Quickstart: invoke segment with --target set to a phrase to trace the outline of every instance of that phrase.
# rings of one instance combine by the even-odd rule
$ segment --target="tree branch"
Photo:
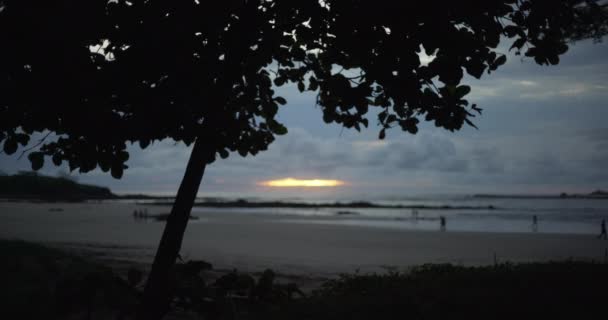
[[[22,152],[17,159],[18,160],[19,160],[28,152],[34,149],[42,144],[48,137],[52,132],[48,132],[44,137],[39,140],[36,144],[31,147],[24,150]]]

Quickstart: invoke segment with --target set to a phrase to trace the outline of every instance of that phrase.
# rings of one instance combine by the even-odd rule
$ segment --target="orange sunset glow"
[[[345,184],[345,182],[340,180],[313,179],[303,179],[287,178],[282,179],[272,180],[259,182],[258,185],[270,187],[334,187],[341,186]]]

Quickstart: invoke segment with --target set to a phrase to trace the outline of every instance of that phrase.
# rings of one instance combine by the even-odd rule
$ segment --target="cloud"
[[[482,83],[471,82],[472,89],[471,94],[466,98],[472,102],[481,102],[490,103],[500,100],[506,101],[543,100],[547,101],[557,97],[566,98],[578,98],[581,96],[592,96],[604,98],[608,97],[608,92],[607,87],[603,84],[606,78],[581,77],[579,81],[573,81],[567,77],[561,77],[537,76],[532,80],[516,80],[508,78],[501,78],[491,79]],[[608,65],[600,67],[608,69]]]
[[[418,135],[406,134],[397,129],[390,130],[385,140],[377,140],[378,129],[373,127],[361,133],[342,129],[339,125],[322,123],[320,109],[315,107],[315,94],[300,94],[294,85],[283,87],[276,92],[287,99],[288,104],[280,109],[278,118],[289,128],[289,134],[279,137],[267,150],[254,157],[243,158],[234,153],[226,160],[218,160],[207,168],[201,189],[203,193],[229,192],[241,195],[257,190],[255,182],[283,177],[340,179],[351,183],[345,191],[361,196],[373,193],[400,195],[421,193],[534,192],[587,192],[597,188],[606,188],[608,179],[608,130],[606,101],[608,97],[608,63],[605,58],[608,53],[608,44],[593,45],[589,42],[582,42],[570,48],[558,66],[538,66],[528,58],[522,63],[520,57],[510,56],[509,61],[496,72],[477,80],[468,77],[464,80],[473,87],[467,100],[484,108],[483,115],[474,119],[480,130],[464,128],[459,132],[453,133],[435,128],[432,123],[422,123]],[[130,146],[131,158],[127,163],[130,167],[120,181],[98,170],[79,177],[81,182],[105,185],[119,192],[175,193],[183,175],[191,148],[165,140],[142,151],[136,146]],[[28,161],[0,155],[0,170],[10,173],[31,168]],[[68,168],[48,166],[48,162],[42,173],[53,174]],[[262,190],[264,196],[269,190]]]
[[[422,130],[416,135],[393,133],[385,140],[336,135],[324,138],[304,128],[291,128],[288,135],[279,137],[268,150],[255,157],[243,158],[233,153],[229,159],[216,161],[208,167],[201,190],[205,193],[224,192],[245,192],[256,191],[256,182],[284,177],[338,179],[348,181],[351,192],[394,193],[398,190],[409,193],[432,192],[483,192],[487,189],[520,192],[527,190],[562,190],[568,192],[581,189],[600,188],[602,183],[608,180],[608,171],[604,169],[608,160],[608,128],[582,128],[563,136],[555,135],[564,129],[560,121],[510,135],[505,135],[488,132],[469,134],[452,133],[437,129]],[[131,157],[128,163],[130,167],[122,180],[116,180],[98,170],[79,177],[81,182],[105,185],[118,192],[143,192],[175,194],[189,156],[190,148],[167,141],[153,145],[142,152],[137,146],[130,147]],[[58,169],[49,166],[47,173],[54,174]],[[5,169],[7,160],[0,158]],[[23,167],[28,162],[19,162]]]
[[[594,44],[590,41],[583,41],[575,44],[571,44],[568,52],[562,56],[560,64],[556,66],[538,66],[533,60],[526,57],[517,56],[507,50],[508,60],[506,64],[493,73],[484,75],[480,81],[469,76],[464,80],[473,87],[471,93],[467,98],[470,102],[491,103],[498,101],[508,101],[512,102],[541,100],[548,103],[555,98],[574,99],[593,97],[605,100],[608,96],[606,82],[608,78],[608,62],[605,58],[608,53],[608,43]]]
[[[540,85],[537,82],[528,80],[520,80],[522,81],[518,81],[517,83],[522,86],[533,87]]]

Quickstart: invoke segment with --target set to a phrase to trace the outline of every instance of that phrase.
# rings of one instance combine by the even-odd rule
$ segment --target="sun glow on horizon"
[[[264,181],[258,183],[258,185],[269,187],[335,187],[345,185],[345,182],[340,180],[313,179],[297,179],[288,177],[290,178],[279,179]]]

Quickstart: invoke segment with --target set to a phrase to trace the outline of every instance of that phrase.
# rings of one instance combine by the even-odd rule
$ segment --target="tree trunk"
[[[159,320],[168,312],[170,305],[171,293],[170,274],[180,250],[184,234],[189,218],[204,172],[206,165],[207,156],[212,148],[207,148],[200,139],[197,139],[192,150],[183,179],[178,190],[171,212],[166,222],[165,228],[144,290],[143,299],[137,313],[137,320]]]

